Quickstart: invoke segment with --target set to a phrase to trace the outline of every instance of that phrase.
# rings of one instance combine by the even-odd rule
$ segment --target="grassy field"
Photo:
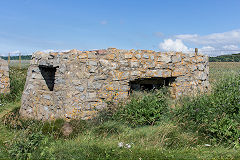
[[[238,140],[234,141],[238,132],[234,129],[235,119],[228,119],[226,117],[219,117],[228,121],[220,124],[215,123],[204,128],[203,126],[209,124],[208,118],[213,121],[217,118],[212,116],[217,110],[219,104],[223,105],[227,104],[231,109],[238,105],[234,103],[238,94],[238,83],[234,84],[232,88],[226,88],[225,83],[232,84],[239,81],[237,78],[228,78],[228,81],[221,83],[220,87],[213,91],[213,95],[208,95],[200,97],[191,101],[183,99],[178,102],[183,109],[169,109],[166,115],[161,114],[161,118],[153,125],[147,125],[131,126],[132,122],[139,123],[138,119],[127,119],[125,115],[130,114],[134,115],[135,113],[143,110],[140,106],[151,104],[153,101],[160,105],[172,104],[171,100],[167,99],[161,94],[147,93],[141,98],[133,98],[127,107],[131,108],[130,112],[125,110],[120,110],[112,115],[118,118],[111,118],[105,115],[92,121],[76,121],[70,122],[74,129],[73,135],[69,137],[62,136],[58,126],[62,126],[64,122],[58,121],[46,123],[31,121],[29,122],[21,121],[14,109],[20,107],[20,100],[26,76],[26,67],[19,69],[12,64],[10,74],[12,91],[10,95],[0,97],[0,159],[100,159],[198,159],[240,159],[240,150]],[[222,62],[214,62],[210,64],[210,81],[213,85],[225,77],[231,76],[239,72],[240,63]],[[230,115],[230,111],[224,109],[224,114],[216,115]],[[213,110],[207,110],[208,106],[214,106]],[[200,110],[194,115],[197,105]],[[203,119],[196,116],[202,116],[209,115]],[[218,128],[221,132],[216,131],[216,124]],[[225,87],[221,91],[221,84]],[[151,117],[153,120],[160,117]],[[235,128],[239,129],[239,123]],[[225,138],[232,140],[228,142]],[[162,101],[159,101],[159,96]],[[236,95],[232,94],[236,92]]]
[[[20,66],[19,61],[20,60],[11,60],[10,62],[10,66],[13,67],[19,67]],[[21,67],[25,68],[29,66],[30,64],[30,60],[21,60]]]
[[[209,79],[210,83],[215,81],[216,80],[220,79],[218,78],[223,78],[226,74],[239,73],[240,71],[240,62],[210,62],[209,65]]]

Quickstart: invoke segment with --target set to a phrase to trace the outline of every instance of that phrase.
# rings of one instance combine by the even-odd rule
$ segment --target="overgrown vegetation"
[[[229,74],[216,82],[212,87],[211,93],[197,96],[198,97],[186,97],[175,102],[168,96],[167,89],[145,93],[135,93],[127,102],[117,105],[109,102],[109,109],[102,112],[96,119],[87,121],[81,120],[74,120],[67,122],[59,119],[48,122],[21,119],[18,112],[20,105],[20,100],[24,85],[26,74],[26,68],[20,69],[14,67],[10,69],[11,87],[11,93],[1,97],[0,116],[1,121],[0,126],[1,131],[0,136],[0,159],[239,159],[240,117],[239,113],[240,101],[240,76],[237,74]],[[63,128],[66,123],[72,128],[71,132],[69,136],[63,135]],[[213,77],[221,76],[214,72],[216,68],[212,67],[210,71]],[[169,107],[175,104],[174,107]]]
[[[0,103],[7,103],[11,102],[20,101],[23,89],[24,89],[25,82],[26,80],[27,68],[19,69],[21,68],[15,67],[11,67],[9,72],[10,80],[10,94],[2,95],[1,93],[0,98]]]
[[[227,77],[219,82],[214,86],[211,94],[207,95],[202,95],[197,97],[189,98],[184,100],[183,104],[177,112],[177,119],[180,119],[188,129],[197,130],[210,138],[214,142],[226,142],[230,144],[238,144],[240,139],[240,94],[240,75],[233,75]]]
[[[140,95],[136,93],[133,95],[128,103],[120,106],[118,110],[113,115],[114,119],[124,122],[132,126],[137,127],[135,126],[153,125],[157,122],[166,119],[168,115],[169,117],[169,111],[170,111],[168,102],[167,97],[168,99],[168,92],[166,88],[162,88],[164,89],[156,91],[152,91],[149,93],[145,92],[140,94]]]

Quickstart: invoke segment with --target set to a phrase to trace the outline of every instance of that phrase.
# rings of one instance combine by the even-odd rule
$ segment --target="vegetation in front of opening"
[[[1,131],[0,136],[0,159],[240,159],[239,136],[239,105],[240,99],[239,95],[240,81],[240,76],[236,74],[232,74],[217,82],[212,88],[212,92],[206,95],[200,95],[196,97],[186,97],[175,102],[168,97],[167,90],[162,90],[147,92],[135,92],[129,100],[118,105],[109,102],[109,108],[101,113],[96,119],[87,121],[81,120],[74,120],[69,122],[73,130],[69,136],[64,136],[62,132],[62,128],[66,122],[60,119],[53,120],[49,122],[42,122],[34,120],[24,120],[19,117],[20,98],[24,85],[24,80],[26,76],[26,69],[10,68],[10,74],[12,91],[7,97],[1,97],[0,116],[1,121],[0,126]]]
[[[169,117],[170,110],[169,106],[168,97],[169,97],[168,93],[167,88],[164,87],[160,90],[154,90],[149,92],[145,91],[139,93],[135,92],[132,95],[128,103],[124,104],[125,105],[120,105],[116,112],[113,114],[113,118],[116,120],[120,121],[134,127],[138,126],[153,125],[161,121],[163,121]]]

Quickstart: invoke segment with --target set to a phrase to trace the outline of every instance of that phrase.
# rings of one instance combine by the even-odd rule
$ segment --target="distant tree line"
[[[240,53],[236,54],[226,55],[222,55],[214,57],[209,57],[209,61],[212,62],[240,62]]]
[[[23,60],[31,60],[32,55],[22,55],[21,58]],[[19,56],[10,56],[10,60],[19,60]],[[2,56],[1,58],[5,60],[8,60],[8,56]]]

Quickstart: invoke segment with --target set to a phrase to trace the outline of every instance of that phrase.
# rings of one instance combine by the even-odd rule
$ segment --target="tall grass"
[[[240,76],[234,74],[225,77],[225,78],[217,82],[213,88],[211,93],[207,95],[201,95],[196,97],[185,99],[176,114],[178,119],[186,124],[186,128],[193,130],[197,130],[202,133],[209,137],[213,142],[226,142],[230,144],[238,144],[240,137],[240,80]]]
[[[23,89],[24,89],[25,82],[26,80],[27,68],[23,68],[21,69],[17,67],[10,67],[9,75],[10,77],[10,94],[6,94],[0,95],[0,102],[6,103],[6,102],[10,103],[8,102],[20,101]]]

